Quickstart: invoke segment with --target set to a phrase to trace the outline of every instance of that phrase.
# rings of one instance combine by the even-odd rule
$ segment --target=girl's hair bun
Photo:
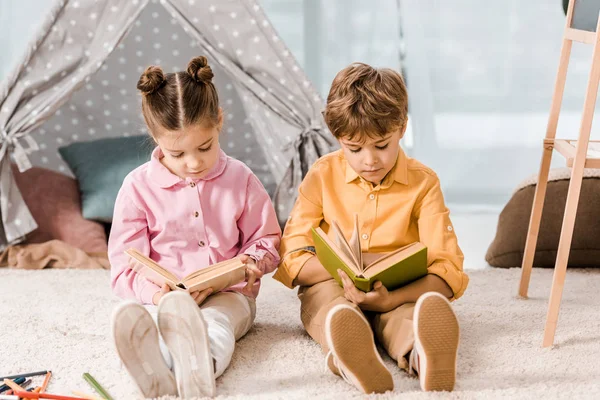
[[[157,66],[150,66],[143,72],[137,84],[137,88],[145,95],[149,95],[153,93],[159,89],[166,81],[165,76],[161,68]]]
[[[211,68],[208,64],[207,58],[203,56],[199,56],[192,59],[189,63],[187,69],[188,74],[198,83],[202,83],[207,84],[211,83],[214,75]]]

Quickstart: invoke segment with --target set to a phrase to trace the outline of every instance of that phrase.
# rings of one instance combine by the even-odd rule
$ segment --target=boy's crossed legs
[[[429,292],[422,296],[417,303],[408,303],[386,313],[362,312],[359,307],[344,298],[344,290],[332,279],[307,287],[301,287],[298,293],[301,303],[301,319],[306,330],[312,338],[320,344],[327,355],[327,364],[332,372],[343,377],[365,392],[383,392],[393,389],[393,381],[375,349],[372,332],[364,333],[367,328],[373,332],[390,357],[397,361],[399,367],[410,373],[418,373],[422,390],[452,390],[454,385],[456,357],[456,352],[458,345],[458,322],[447,300],[437,293]],[[345,330],[342,325],[355,327],[346,333],[336,332]],[[364,328],[356,333],[357,325]],[[418,331],[415,339],[415,325]],[[369,327],[366,318],[372,323]]]

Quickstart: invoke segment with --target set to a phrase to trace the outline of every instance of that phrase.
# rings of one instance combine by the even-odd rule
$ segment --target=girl
[[[117,351],[123,363],[145,397],[176,395],[184,398],[215,395],[215,378],[222,374],[230,362],[236,341],[250,329],[255,316],[255,301],[263,274],[272,272],[279,263],[278,250],[281,232],[270,198],[257,178],[244,163],[228,157],[220,148],[218,139],[223,123],[223,114],[215,87],[212,82],[213,74],[204,56],[191,59],[186,72],[164,74],[160,67],[150,66],[140,77],[137,87],[142,93],[142,112],[152,138],[157,145],[150,161],[131,172],[125,179],[116,201],[109,243],[109,256],[113,291],[122,298],[136,300],[123,303],[113,313],[113,334]],[[136,273],[137,266],[123,251],[132,247],[145,254],[180,278],[198,269],[240,255],[246,264],[246,283],[238,284],[218,293],[211,293],[211,288],[201,292],[169,292],[169,286],[159,287]]]

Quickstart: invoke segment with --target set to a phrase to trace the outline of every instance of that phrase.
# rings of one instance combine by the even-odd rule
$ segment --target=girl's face
[[[174,174],[183,179],[187,178],[196,179],[201,178],[207,174],[217,162],[219,158],[220,148],[218,140],[219,135],[222,124],[222,116],[220,116],[219,125],[211,127],[205,127],[201,125],[189,126],[183,129],[175,131],[168,131],[164,130],[158,134],[156,140],[164,155],[160,162]]]

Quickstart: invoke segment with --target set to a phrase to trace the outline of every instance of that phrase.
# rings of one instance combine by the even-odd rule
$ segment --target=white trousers
[[[207,325],[211,354],[216,363],[215,378],[221,375],[229,365],[235,348],[235,342],[245,335],[252,326],[256,313],[255,299],[247,297],[237,292],[220,292],[208,297],[200,306],[203,317]],[[159,333],[159,342],[161,351],[168,366],[172,369],[173,363],[167,347]],[[158,307],[153,305],[144,305],[156,323]]]

